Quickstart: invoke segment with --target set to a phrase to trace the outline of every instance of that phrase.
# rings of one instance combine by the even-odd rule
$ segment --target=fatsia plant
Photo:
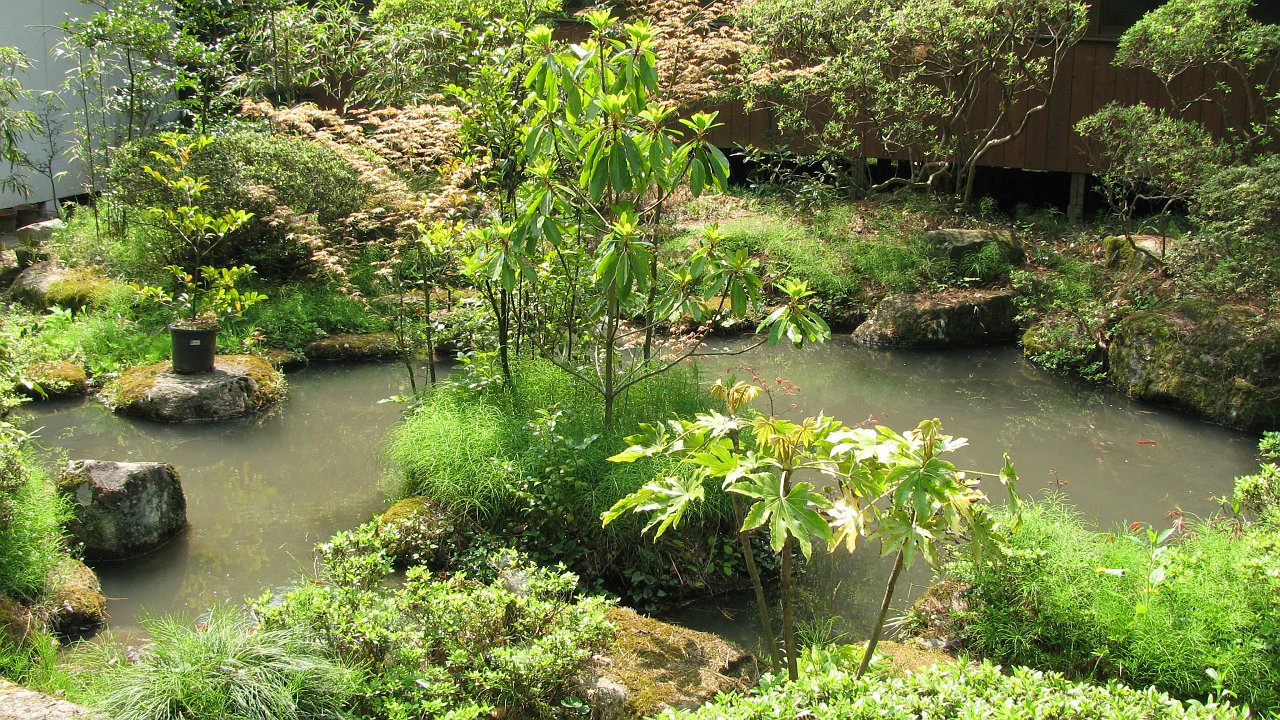
[[[524,79],[528,117],[517,164],[522,174],[515,205],[477,232],[470,270],[487,294],[498,318],[499,356],[506,371],[511,326],[527,329],[538,315],[547,328],[529,343],[602,397],[605,425],[611,425],[615,401],[629,388],[701,352],[701,331],[659,352],[659,325],[689,318],[705,327],[729,317],[741,317],[763,300],[758,264],[744,253],[725,250],[718,230],[710,228],[692,254],[678,255],[662,247],[660,236],[665,205],[678,189],[685,187],[695,196],[726,185],[730,166],[724,154],[707,140],[716,116],[705,112],[679,118],[674,107],[660,102],[653,26],[645,20],[622,25],[606,10],[585,13],[593,32],[587,44],[564,47],[554,41],[550,28],[539,26],[529,31],[526,52],[531,61]],[[819,341],[830,335],[825,323],[808,309],[809,291],[800,283],[782,285],[787,301],[764,322],[761,341]],[[538,309],[525,323],[518,303]]]
[[[797,422],[749,411],[747,405],[761,392],[759,387],[731,380],[714,385],[714,395],[725,402],[725,409],[641,427],[641,433],[628,439],[632,446],[610,459],[622,463],[657,454],[679,456],[697,470],[686,478],[669,477],[651,483],[621,500],[601,516],[605,525],[630,512],[649,513],[644,532],[655,530],[655,537],[678,525],[689,505],[705,498],[704,480],[717,480],[732,499],[740,522],[739,539],[755,591],[764,631],[772,649],[775,644],[759,573],[750,554],[749,533],[764,530],[781,566],[782,639],[789,678],[796,679],[798,667],[792,600],[792,557],[795,546],[809,559],[816,543],[853,553],[859,538],[868,535],[880,540],[883,555],[896,555],[881,608],[857,675],[866,670],[882,632],[889,604],[901,572],[920,558],[935,566],[943,541],[967,535],[977,557],[1001,546],[999,529],[987,513],[976,481],[940,456],[964,446],[967,441],[942,434],[939,420],[926,420],[913,430],[901,434],[887,427],[853,428],[823,414]],[[1004,467],[998,474],[1016,510],[1015,472],[1006,454]]]

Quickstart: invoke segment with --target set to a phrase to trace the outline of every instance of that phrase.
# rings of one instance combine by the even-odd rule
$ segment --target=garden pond
[[[53,454],[71,459],[171,462],[179,469],[187,497],[190,528],[169,545],[144,558],[97,568],[109,599],[110,626],[128,632],[142,614],[195,613],[214,602],[237,601],[283,585],[313,569],[312,546],[381,512],[388,505],[379,467],[380,442],[399,417],[401,405],[383,400],[408,391],[404,366],[315,364],[290,376],[290,394],[282,404],[264,415],[213,425],[164,425],[118,417],[92,400],[31,405],[23,410],[27,426]],[[794,395],[775,395],[775,409],[800,417],[821,411],[852,424],[869,418],[903,431],[930,417],[940,418],[945,431],[971,440],[954,459],[961,468],[995,472],[1005,451],[1013,457],[1024,494],[1062,493],[1087,517],[1106,527],[1133,522],[1166,527],[1174,510],[1207,516],[1218,507],[1213,497],[1231,494],[1233,477],[1255,470],[1256,437],[1210,425],[1169,410],[1138,404],[1106,389],[1068,381],[1031,366],[1011,347],[934,352],[871,349],[842,340],[800,350],[764,348],[706,365],[705,380],[733,371],[739,377],[784,378],[799,386]],[[805,579],[807,609],[817,617],[841,617],[850,635],[870,627],[889,569],[870,544],[855,559],[814,563]],[[722,597],[677,610],[674,620],[753,644],[756,624],[748,592],[741,597]],[[930,578],[919,566],[899,584],[898,608]]]

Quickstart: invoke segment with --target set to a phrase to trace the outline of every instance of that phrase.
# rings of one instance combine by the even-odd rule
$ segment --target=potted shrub
[[[169,327],[171,342],[171,359],[174,372],[188,374],[209,372],[213,370],[216,351],[216,341],[220,318],[236,316],[248,307],[267,298],[264,294],[253,291],[241,291],[236,286],[238,281],[254,273],[252,265],[218,268],[203,265],[195,275],[178,266],[169,266],[165,268],[175,277],[176,285],[172,292],[157,286],[134,286],[142,299],[175,308],[176,315]]]
[[[206,178],[189,176],[186,172],[192,153],[213,143],[213,137],[201,136],[184,145],[175,134],[165,134],[159,138],[168,148],[167,152],[151,151],[152,157],[163,163],[163,172],[149,165],[144,167],[148,174],[170,190],[173,199],[167,207],[151,206],[147,211],[148,215],[170,230],[179,241],[188,267],[199,269],[193,272],[177,265],[171,265],[166,268],[178,282],[173,292],[155,286],[135,287],[143,298],[176,307],[179,311],[170,327],[173,368],[178,373],[212,372],[219,318],[237,314],[249,305],[264,299],[265,294],[237,291],[236,282],[255,271],[251,265],[217,268],[201,264],[202,260],[223,241],[226,235],[249,221],[254,214],[240,209],[232,209],[214,217],[198,204],[199,197],[209,186]]]

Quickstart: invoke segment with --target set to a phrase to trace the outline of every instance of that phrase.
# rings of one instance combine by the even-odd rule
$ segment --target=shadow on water
[[[168,461],[180,470],[188,500],[190,528],[170,545],[147,557],[100,568],[114,629],[128,632],[140,613],[197,612],[213,602],[234,601],[286,583],[312,566],[312,546],[368,519],[386,506],[377,459],[381,440],[398,418],[401,406],[377,401],[407,391],[400,365],[316,365],[291,376],[290,397],[270,414],[217,425],[166,425],[121,419],[93,402],[31,406],[29,427],[40,428],[41,441],[71,458]],[[970,438],[970,445],[955,458],[962,468],[998,470],[1005,450],[1014,458],[1026,495],[1057,488],[1087,516],[1106,526],[1133,521],[1161,525],[1175,508],[1206,515],[1215,508],[1210,496],[1230,494],[1233,478],[1253,468],[1256,438],[1130,401],[1116,393],[1052,376],[1024,362],[1013,347],[936,353],[877,350],[835,340],[806,350],[764,349],[720,363],[705,363],[704,379],[711,381],[733,366],[753,365],[763,378],[783,377],[800,385],[796,395],[779,399],[778,407],[797,417],[821,411],[853,424],[873,415],[882,423],[903,431],[927,418],[940,417],[945,431]],[[889,566],[876,558],[878,548],[869,542],[855,557],[816,561],[806,576],[805,603],[819,619],[839,614],[846,621],[837,629],[856,637],[866,632],[880,601]],[[749,594],[688,607],[674,616],[681,622],[754,645],[755,620]],[[928,582],[928,573],[919,568],[903,580],[895,609]]]

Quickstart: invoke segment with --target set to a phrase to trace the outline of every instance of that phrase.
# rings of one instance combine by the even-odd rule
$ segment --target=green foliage
[[[256,304],[246,310],[241,317],[228,323],[234,330],[244,334],[258,332],[269,347],[300,351],[310,342],[330,334],[379,332],[387,329],[385,321],[369,313],[366,306],[327,284],[316,282],[308,282],[269,287],[270,302]]]
[[[622,432],[608,429],[591,391],[543,360],[516,364],[512,383],[506,387],[489,365],[467,371],[430,391],[389,436],[387,451],[396,472],[399,496],[424,495],[454,514],[474,518],[478,529],[515,545],[542,563],[563,562],[576,572],[623,593],[639,605],[653,605],[710,584],[732,582],[741,565],[713,539],[731,523],[727,498],[718,493],[696,514],[693,530],[655,546],[635,544],[636,523],[600,531],[598,515],[622,497],[665,474],[680,473],[675,462],[660,458],[632,465],[616,465],[606,459],[622,445]],[[616,427],[627,427],[675,413],[686,414],[705,403],[694,372],[682,368],[631,387],[618,401]],[[681,568],[678,577],[670,574],[672,563]]]
[[[1059,372],[1074,372],[1090,378],[1100,377],[1104,373],[1101,343],[1107,320],[1105,276],[1097,265],[1067,252],[1045,252],[1040,259],[1044,266],[1042,270],[1013,270],[1010,277],[1019,311],[1019,321],[1031,326],[1023,339],[1024,351],[1028,358],[1049,369]]]
[[[214,608],[197,623],[175,618],[145,619],[141,622],[151,641],[141,652],[108,643],[87,651],[79,698],[117,720],[216,720],[239,717],[245,720],[300,720],[338,715],[348,704],[361,686],[361,674],[353,665],[331,659],[328,649],[311,633],[300,627],[260,627],[232,609]]]
[[[910,0],[888,3],[877,0],[825,0],[802,3],[768,0],[747,5],[741,15],[757,47],[746,60],[752,76],[746,90],[749,102],[769,104],[777,112],[780,128],[824,152],[845,156],[858,155],[854,146],[865,139],[871,152],[912,158],[910,177],[894,179],[891,183],[938,187],[954,193],[963,206],[969,203],[975,169],[985,153],[1023,132],[1026,117],[1043,110],[1063,57],[1085,31],[1087,8],[1084,3],[1061,0]],[[980,115],[994,105],[976,101],[989,88],[1001,99],[995,112]]]
[[[0,632],[0,678],[7,679],[38,691],[51,692],[62,688],[58,687],[65,678],[65,673],[57,667],[58,657],[58,642],[51,633],[42,627],[37,626],[30,629],[22,645],[15,644],[4,634]]]
[[[1271,81],[1280,65],[1280,25],[1259,23],[1248,15],[1255,0],[1169,0],[1145,15],[1121,36],[1114,61],[1116,65],[1148,69],[1162,79],[1174,100],[1187,107],[1203,97],[1182,97],[1176,81],[1188,72],[1207,67],[1226,70],[1227,81],[1215,83],[1206,97],[1220,107],[1234,104],[1227,99],[1234,94],[1244,95],[1244,100],[1233,103],[1248,109],[1242,117],[1227,117],[1227,132],[1236,140],[1247,157],[1276,138],[1280,94]]]
[[[1258,157],[1250,164],[1223,167],[1212,173],[1198,189],[1191,217],[1200,227],[1193,241],[1178,249],[1175,258],[1182,271],[1179,276],[1193,289],[1216,294],[1265,295],[1280,286],[1280,269],[1272,261],[1280,247],[1280,155],[1266,154]]]
[[[285,593],[278,602],[263,602],[259,608],[265,627],[302,629],[319,634],[340,659],[367,668],[366,684],[355,708],[358,716],[396,720],[431,717],[473,717],[491,714],[499,708],[511,717],[571,717],[570,684],[582,665],[612,637],[612,628],[604,618],[605,602],[598,598],[574,599],[577,579],[571,574],[534,567],[511,552],[491,558],[502,581],[484,585],[461,575],[435,581],[424,567],[410,568],[402,582],[387,583],[392,574],[391,561],[382,550],[376,522],[349,533],[342,533],[319,547],[325,576]]]
[[[55,492],[49,479],[24,446],[27,439],[25,434],[0,420],[0,595],[24,601],[38,600],[46,591],[49,576],[65,554],[62,538],[62,523],[69,519],[69,507]]]
[[[853,679],[850,669],[860,652],[857,648],[839,648],[831,658],[815,658],[799,681],[785,684],[768,678],[754,695],[721,697],[697,709],[668,712],[667,720],[790,720],[805,717],[821,720],[875,720],[893,718],[934,718],[938,720],[972,720],[978,718],[1072,718],[1076,720],[1125,720],[1138,717],[1174,720],[1248,717],[1244,709],[1218,704],[1180,703],[1154,689],[1136,690],[1114,682],[1103,685],[1075,683],[1057,674],[1020,667],[1004,669],[988,661],[979,664],[961,663],[945,667],[933,666],[898,678],[883,672]]]
[[[1201,698],[1229,690],[1233,699],[1260,711],[1274,711],[1280,704],[1280,645],[1276,643],[1280,605],[1280,582],[1273,569],[1280,558],[1280,538],[1273,529],[1195,523],[1177,533],[1138,527],[1103,534],[1086,528],[1078,514],[1054,499],[1024,507],[1022,526],[1009,534],[1010,554],[982,568],[958,562],[948,570],[957,579],[971,583],[970,610],[964,615],[969,647],[984,657],[1082,676],[1120,679],[1135,685],[1152,685],[1181,698]]]
[[[1234,501],[1239,509],[1249,512],[1257,522],[1280,528],[1280,464],[1280,432],[1266,432],[1259,444],[1259,448],[1262,461],[1258,473],[1235,478]]]
[[[156,303],[176,310],[179,321],[190,325],[199,324],[216,324],[219,317],[237,317],[247,308],[267,299],[266,295],[256,291],[238,289],[237,284],[241,279],[254,274],[255,270],[251,265],[217,268],[206,266],[199,268],[199,278],[176,265],[165,268],[176,278],[176,289],[172,293],[156,286],[135,286],[135,290],[143,301]]]
[[[7,164],[9,171],[0,181],[0,190],[23,190],[27,189],[20,175],[14,172],[15,166],[22,164],[26,158],[18,146],[19,141],[32,132],[36,126],[36,117],[32,112],[12,107],[16,102],[25,99],[30,94],[24,88],[18,75],[30,68],[30,61],[17,48],[0,46],[0,160]]]
[[[1126,231],[1140,205],[1162,202],[1166,213],[1173,203],[1190,199],[1207,174],[1228,160],[1228,154],[1200,124],[1176,118],[1143,104],[1125,107],[1113,102],[1075,124],[1076,133],[1083,137],[1093,165],[1101,170],[1098,175],[1109,205],[1126,220]]]
[[[133,275],[148,277],[167,264],[231,266],[251,263],[266,278],[289,279],[301,270],[317,270],[307,239],[323,244],[336,241],[343,219],[362,209],[368,191],[352,168],[333,150],[306,139],[258,132],[239,132],[217,138],[216,143],[193,149],[184,172],[205,182],[200,202],[206,214],[217,218],[234,209],[243,209],[253,217],[243,225],[228,232],[224,241],[200,261],[153,223],[131,223],[129,244],[144,243],[145,254],[135,266],[122,268]],[[110,184],[112,194],[125,209],[141,215],[150,207],[177,207],[179,198],[168,185],[159,181],[144,168],[155,159],[150,153],[164,149],[161,139],[149,138],[122,147],[111,166]],[[322,232],[307,224],[298,224],[310,216]],[[191,139],[178,137],[179,145]]]
[[[32,313],[10,305],[10,326],[14,336],[13,353],[22,366],[40,362],[66,360],[83,365],[91,375],[99,375],[129,366],[154,362],[167,357],[169,339],[158,332],[169,322],[167,315],[143,315],[137,318],[131,304],[118,301],[106,307],[77,312],[55,307],[44,313]]]

